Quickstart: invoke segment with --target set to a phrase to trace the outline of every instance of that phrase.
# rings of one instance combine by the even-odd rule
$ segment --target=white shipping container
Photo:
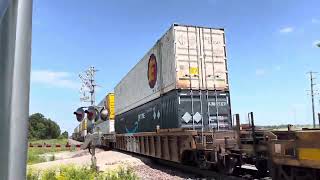
[[[195,26],[173,25],[143,58],[129,72],[119,83],[114,89],[115,95],[115,109],[116,115],[120,114],[159,97],[160,95],[175,89],[213,90],[221,90],[226,91],[229,89],[225,43],[225,35],[223,29],[208,28]]]
[[[85,137],[87,134],[87,130],[82,130],[81,133],[81,137]]]
[[[94,133],[95,132],[96,132],[100,134],[107,134],[114,133],[114,120],[107,120],[95,125]]]

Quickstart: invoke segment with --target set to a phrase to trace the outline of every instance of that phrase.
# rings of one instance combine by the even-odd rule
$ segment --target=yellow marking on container
[[[190,75],[198,75],[199,71],[198,73],[198,68],[196,67],[190,67],[189,70]]]
[[[299,150],[299,159],[308,160],[320,160],[320,148],[301,148],[297,149]]]
[[[109,112],[109,119],[114,119],[115,117],[115,112],[114,108],[115,104],[115,100],[114,93],[109,93],[106,98],[105,106],[106,108]]]

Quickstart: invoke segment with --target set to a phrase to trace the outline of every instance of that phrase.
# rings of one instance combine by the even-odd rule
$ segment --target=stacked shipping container
[[[108,110],[109,114],[109,115],[108,119],[110,120],[114,120],[115,116],[115,112],[114,107],[115,109],[115,100],[114,93],[108,93],[108,95],[106,96],[104,105],[107,110]]]
[[[106,121],[104,121],[100,119],[96,122],[95,121],[94,131],[103,134],[109,134],[114,132],[114,112],[114,103],[115,105],[114,97],[114,93],[108,93],[105,97],[98,105],[98,107],[103,107],[108,110],[108,116]]]
[[[215,129],[228,129],[231,124],[231,116],[228,79],[227,64],[225,49],[225,38],[223,29],[217,29],[201,27],[180,25],[173,25],[155,45],[121,81],[115,88],[115,127],[117,133],[128,133],[154,131],[156,127],[163,128],[172,128]]]

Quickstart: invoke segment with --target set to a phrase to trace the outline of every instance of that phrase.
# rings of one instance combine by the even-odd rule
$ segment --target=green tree
[[[60,135],[61,131],[59,125],[55,122],[50,119],[45,118],[45,116],[40,113],[34,113],[36,114],[32,114],[29,118],[28,133],[28,137],[31,139],[47,139],[58,138]]]
[[[68,137],[68,133],[69,132],[65,131],[60,135],[64,138],[68,138],[69,136]]]

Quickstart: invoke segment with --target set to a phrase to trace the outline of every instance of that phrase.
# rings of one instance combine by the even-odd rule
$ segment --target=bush
[[[32,169],[28,169],[27,176],[27,180],[138,180],[138,177],[136,176],[131,168],[125,168],[121,167],[115,170],[109,171],[104,173],[102,172],[100,173],[93,170],[86,166],[81,167],[73,166],[60,166],[62,167],[48,169],[40,171],[36,171]]]

